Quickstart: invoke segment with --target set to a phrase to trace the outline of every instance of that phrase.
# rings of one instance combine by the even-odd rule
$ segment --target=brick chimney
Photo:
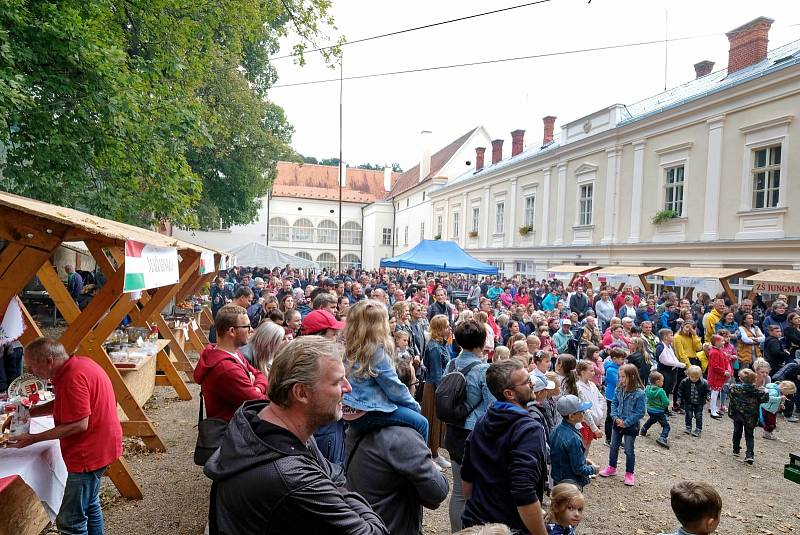
[[[694,68],[696,73],[696,80],[711,73],[714,66],[714,62],[707,60],[694,64]]]
[[[484,147],[478,147],[474,150],[476,150],[476,162],[475,169],[477,173],[482,170],[484,166],[484,156],[486,148]]]
[[[554,132],[554,125],[556,118],[555,116],[547,116],[543,118],[544,128],[543,139],[542,146],[546,146],[553,142]]]
[[[502,160],[502,153],[503,139],[497,139],[492,141],[492,163],[493,165],[497,163]]]
[[[523,151],[524,139],[525,130],[518,129],[511,132],[512,142],[512,149],[511,156],[513,157],[519,154]]]
[[[729,40],[729,50],[728,75],[759,62],[766,58],[768,47],[768,32],[774,20],[764,17],[759,17],[725,34]]]

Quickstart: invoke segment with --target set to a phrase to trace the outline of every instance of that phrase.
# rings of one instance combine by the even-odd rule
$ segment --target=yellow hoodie
[[[702,344],[700,339],[696,334],[686,335],[679,331],[674,337],[673,342],[673,346],[676,357],[688,368],[691,364],[689,359],[696,357],[697,352],[702,351]]]
[[[721,314],[716,309],[712,309],[710,313],[706,317],[704,324],[704,328],[705,332],[704,337],[704,341],[711,344],[711,337],[716,333],[715,329],[716,325],[721,319]]]

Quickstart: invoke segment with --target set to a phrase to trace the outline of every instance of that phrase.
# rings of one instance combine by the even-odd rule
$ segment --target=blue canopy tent
[[[467,253],[454,242],[442,240],[423,240],[415,247],[401,255],[381,260],[380,267],[439,272],[474,274],[495,275],[499,273],[498,267],[478,260]]]

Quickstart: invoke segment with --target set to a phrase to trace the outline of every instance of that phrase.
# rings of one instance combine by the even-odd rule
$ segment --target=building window
[[[779,202],[780,175],[781,155],[781,145],[777,145],[758,149],[753,151],[753,167],[752,171],[753,189],[753,208],[770,208],[778,206]]]
[[[477,207],[473,207],[472,210],[472,232],[478,233],[480,209]]]
[[[585,184],[580,186],[579,195],[579,218],[578,225],[592,225],[593,197],[593,184]]]
[[[398,244],[398,246],[400,242],[399,237],[399,227],[396,227],[395,230],[395,244]]]
[[[535,272],[535,264],[532,262],[515,262],[515,268],[516,274],[527,275],[533,275]]]
[[[307,260],[311,261],[312,259],[311,255],[307,252],[305,251],[299,251],[295,253],[295,257],[296,256],[305,260]]]
[[[422,201],[424,202],[426,199],[426,191],[423,191],[422,194]]]
[[[409,206],[410,198],[407,198],[406,201],[406,208],[410,207]]]
[[[318,255],[316,262],[320,265],[320,269],[327,269],[328,271],[332,271],[338,269],[338,264],[334,255],[330,253],[325,252]]]
[[[296,220],[292,227],[292,241],[303,242],[311,242],[313,239],[313,225],[310,220],[303,218]]]
[[[343,255],[342,260],[342,268],[345,269],[349,268],[360,269],[361,265],[361,261],[357,255],[351,254],[346,254],[348,255]]]
[[[496,223],[495,234],[502,234],[504,231],[504,202],[497,202],[496,205]]]
[[[405,226],[404,233],[404,245],[407,246],[409,242],[408,243],[409,233],[409,227],[407,226]]]
[[[529,195],[525,197],[524,220],[524,225],[526,226],[533,227],[534,223],[535,207],[535,195]]]
[[[684,186],[685,182],[684,175],[684,165],[672,167],[665,170],[665,200],[664,209],[673,211],[679,216],[683,216],[684,194]]]
[[[338,229],[336,224],[329,220],[324,220],[317,226],[317,237],[319,242],[324,243],[338,243]]]
[[[387,246],[391,246],[392,244],[392,232],[391,228],[383,228],[382,235],[382,245]]]
[[[437,236],[441,237],[442,236],[443,226],[443,216],[438,214],[437,219]]]
[[[458,240],[460,235],[459,231],[460,227],[460,212],[453,212],[453,229],[452,238]]]
[[[420,225],[420,241],[421,241],[425,239],[425,226],[424,222],[421,222]]]
[[[289,241],[290,231],[290,227],[287,220],[281,217],[274,217],[269,220],[269,240],[285,241]]]
[[[352,245],[360,245],[362,240],[362,229],[359,223],[353,222],[347,222],[342,225],[342,243]]]

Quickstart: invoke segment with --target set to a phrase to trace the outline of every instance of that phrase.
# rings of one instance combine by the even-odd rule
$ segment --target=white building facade
[[[549,267],[558,264],[684,266],[800,269],[800,193],[798,189],[800,129],[800,41],[766,52],[770,19],[759,18],[727,34],[731,42],[728,68],[712,73],[708,61],[696,65],[697,78],[689,83],[630,106],[615,105],[563,125],[558,141],[548,142],[547,129],[555,118],[545,118],[545,146],[522,152],[478,170],[473,169],[430,193],[434,218],[444,217],[442,239],[454,240],[472,255],[500,266],[506,275],[546,276]]]

